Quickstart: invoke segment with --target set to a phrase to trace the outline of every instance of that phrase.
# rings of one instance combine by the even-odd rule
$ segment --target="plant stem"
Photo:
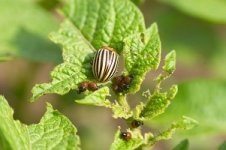
[[[130,107],[128,103],[125,95],[121,94],[119,95],[118,96],[118,102],[123,108],[129,112],[130,111]]]

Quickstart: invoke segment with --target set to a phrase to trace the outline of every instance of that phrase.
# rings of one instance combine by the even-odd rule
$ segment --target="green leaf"
[[[226,141],[225,141],[219,146],[218,150],[226,150]]]
[[[171,127],[157,135],[151,139],[150,140],[150,141],[152,145],[161,140],[166,140],[170,139],[177,129],[189,130],[190,129],[196,126],[197,126],[198,122],[195,120],[191,118],[184,116],[180,120],[171,124]]]
[[[157,122],[163,124],[167,123],[170,120],[174,120],[182,115],[186,115],[192,117],[200,122],[199,126],[190,132],[189,132],[191,136],[213,132],[225,132],[225,125],[226,127],[225,118],[226,118],[225,109],[226,102],[224,100],[226,96],[226,81],[206,80],[194,80],[192,81],[186,82],[179,85],[180,92],[177,95],[172,105],[169,106],[164,115],[159,116],[156,121]]]
[[[172,51],[166,55],[164,64],[162,68],[163,70],[163,72],[158,75],[155,80],[157,81],[156,85],[155,92],[159,92],[161,89],[161,85],[163,81],[170,77],[175,70],[176,68],[176,53],[174,50]],[[173,99],[175,96],[177,92],[177,88],[175,84],[175,87],[172,89],[170,90],[173,91],[168,93],[169,97],[173,97],[169,99]]]
[[[226,23],[226,2],[223,0],[191,0],[187,1],[175,0],[159,0],[174,7],[190,15],[204,19],[210,21],[218,23]]]
[[[111,108],[113,112],[113,117],[116,118],[122,118],[126,119],[130,118],[133,114],[133,113],[130,109],[130,105],[128,104],[126,95],[122,94],[118,94],[120,95],[117,95],[117,100],[115,100],[114,104],[113,102]]]
[[[139,102],[141,103],[137,105],[136,106],[133,112],[133,118],[137,120],[141,119],[140,118],[140,115],[142,112],[144,108],[144,106],[145,106],[143,102]]]
[[[75,100],[77,103],[82,104],[92,105],[99,106],[111,107],[111,102],[105,98],[108,96],[110,96],[109,89],[108,87],[104,87],[97,90],[98,91],[93,92],[90,94],[86,96],[85,97],[85,98],[77,100]]]
[[[139,147],[143,144],[143,138],[140,132],[132,131],[128,130],[128,132],[129,132],[132,134],[132,138],[129,140],[125,140],[121,138],[121,132],[119,128],[115,135],[114,141],[111,146],[110,150],[133,150]]]
[[[15,0],[0,0],[0,19],[2,20],[0,23],[0,30],[1,34],[0,39],[0,60],[3,54],[8,54],[3,56],[6,58],[3,60],[7,60],[7,58],[11,58],[12,56],[21,57],[34,61],[49,62],[59,63],[62,59],[60,54],[61,52],[59,48],[48,40],[47,36],[49,32],[57,28],[57,23],[51,14],[45,11],[41,8],[36,5],[33,1],[21,0],[13,1]],[[23,11],[20,9],[23,8]]]
[[[145,0],[130,0],[137,5],[139,5],[143,4]]]
[[[25,150],[36,149],[60,149],[64,150],[69,149],[79,149],[80,141],[79,137],[76,134],[77,130],[69,120],[64,116],[56,110],[55,111],[49,103],[47,106],[47,111],[41,120],[40,123],[31,125],[28,126],[20,122],[13,119],[13,110],[9,106],[7,102],[4,97],[0,96],[0,118],[1,122],[0,127],[0,142],[1,148],[6,149],[10,149],[14,150],[21,149]]]
[[[65,13],[68,15],[69,19],[64,22],[58,32],[52,33],[50,36],[51,40],[63,46],[63,55],[64,63],[57,66],[51,74],[52,78],[53,79],[51,83],[40,84],[35,86],[32,91],[33,94],[32,101],[45,94],[50,93],[56,93],[62,95],[68,92],[72,89],[76,89],[78,83],[87,80],[93,80],[93,76],[91,70],[91,66],[90,62],[95,50],[103,46],[110,46],[114,48],[119,52],[122,50],[122,40],[127,36],[144,30],[144,24],[143,17],[141,13],[136,7],[133,3],[128,0],[119,1],[117,0],[100,0],[96,1],[90,0],[72,0],[65,6]]]
[[[165,59],[165,63],[163,67],[163,70],[169,73],[170,74],[171,74],[175,71],[176,67],[176,53],[174,50],[172,51],[166,55]]]
[[[116,49],[119,54],[122,50],[123,42],[124,38],[134,33],[143,32],[145,28],[143,16],[137,7],[129,0],[125,0],[121,1],[117,0],[72,0],[65,7],[64,11],[66,15],[73,23],[76,27],[93,46],[98,49],[104,46],[109,46]]]
[[[110,92],[108,87],[103,87],[91,93],[92,92],[89,92],[85,93],[85,97],[84,98],[75,100],[77,103],[82,104],[98,106],[104,106],[104,107],[112,109],[114,119],[115,118],[126,118],[126,119],[131,117],[132,116],[132,112],[130,111],[129,110],[128,104],[123,105],[121,102],[120,105],[117,101],[113,102],[111,102],[107,99],[105,98],[110,96]],[[126,97],[122,97],[123,101],[125,102],[126,99],[123,99]]]
[[[137,92],[140,88],[140,86],[147,72],[153,69],[157,68],[160,62],[161,45],[159,36],[157,26],[156,24],[152,24],[152,25],[146,32],[134,35],[129,37],[124,40],[125,45],[124,48],[123,53],[125,60],[126,73],[131,75],[134,77],[132,82],[129,91],[133,93]]]
[[[91,64],[90,66],[91,59],[90,55],[92,55],[94,50],[94,49],[84,38],[81,34],[82,33],[69,22],[71,21],[65,21],[61,26],[61,27],[58,32],[55,32],[50,35],[51,40],[62,45],[63,47],[63,55],[64,63],[61,64],[56,67],[55,68],[51,74],[51,75],[53,79],[51,83],[48,83],[37,85],[32,89],[33,96],[32,99],[33,101],[39,97],[47,93],[55,93],[63,95],[71,90],[77,88],[77,84],[85,80],[87,80],[87,78],[91,76],[92,72],[91,71]]]
[[[151,95],[148,97],[148,101],[144,107],[144,108],[141,112],[140,117],[144,117],[144,119],[151,119],[163,113],[169,105],[172,99],[174,99],[175,96],[178,90],[177,85],[172,85],[168,92],[162,92],[164,93],[158,92],[156,92]]]
[[[30,141],[33,149],[66,149],[64,150],[81,149],[78,147],[80,144],[80,140],[78,136],[76,135],[77,131],[77,130],[69,120],[69,119],[64,116],[59,112],[57,110],[53,110],[52,106],[49,103],[47,106],[47,111],[41,120],[39,124],[32,125],[28,126]]]
[[[9,106],[7,102],[4,98],[5,97],[0,96],[0,122],[1,120],[0,127],[0,142],[1,148],[6,149],[13,149],[11,150],[22,149],[26,150],[30,149],[30,142],[28,130],[26,126],[22,124],[18,121],[15,121],[13,118],[13,111]]]
[[[188,139],[186,139],[182,141],[177,145],[172,149],[174,150],[188,150],[189,148],[189,143]]]
[[[116,103],[112,104],[111,108],[113,112],[113,117],[116,118],[122,118],[126,119],[130,118],[133,114],[129,109],[128,107],[121,105],[116,101],[114,102]]]
[[[157,135],[154,136],[152,133],[146,133],[144,139],[142,135],[141,136],[141,131],[140,129],[136,129],[132,131],[128,130],[132,135],[132,138],[129,140],[124,140],[120,135],[121,132],[119,128],[115,136],[115,139],[111,147],[112,150],[116,150],[121,149],[119,150],[130,149],[134,149],[144,147],[150,148],[151,147],[157,142],[161,140],[166,140],[171,139],[176,130],[180,129],[187,130],[191,129],[196,126],[197,126],[198,122],[195,120],[191,118],[184,116],[179,120],[180,121],[175,122],[174,121],[168,129],[161,132]]]

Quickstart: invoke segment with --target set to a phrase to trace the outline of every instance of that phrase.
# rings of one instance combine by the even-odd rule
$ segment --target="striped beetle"
[[[105,82],[111,79],[116,72],[117,69],[119,56],[118,55],[115,51],[115,50],[109,47],[104,47],[100,49],[99,49],[95,55],[92,64],[92,70],[95,77],[99,82]]]

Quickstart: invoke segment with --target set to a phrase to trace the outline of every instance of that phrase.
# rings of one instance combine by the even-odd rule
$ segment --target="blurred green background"
[[[190,149],[210,150],[217,149],[222,142],[226,139],[226,1],[222,0],[147,0],[142,3],[143,0],[133,0],[137,3],[142,2],[139,6],[144,15],[147,28],[152,22],[157,22],[162,43],[162,56],[174,48],[177,53],[177,69],[172,78],[165,82],[164,86],[167,87],[173,83],[179,84],[179,92],[165,113],[153,120],[145,123],[144,129],[153,131],[155,134],[168,127],[170,123],[176,120],[183,115],[189,116],[199,121],[199,126],[189,131],[182,131],[176,134],[172,140],[159,142],[154,148],[156,150],[170,149],[183,139],[188,138],[190,143]],[[78,133],[81,137],[82,148],[85,150],[107,150],[113,139],[114,133],[118,125],[125,126],[125,122],[121,120],[114,120],[111,116],[110,110],[104,108],[79,105],[73,102],[75,91],[63,96],[51,94],[44,96],[34,103],[27,102],[31,96],[31,89],[36,84],[50,81],[49,74],[56,64],[62,62],[60,47],[52,43],[48,38],[48,34],[52,31],[56,30],[63,18],[57,12],[57,8],[63,4],[58,0],[0,0],[0,94],[4,95],[15,111],[14,117],[20,120],[24,123],[29,124],[38,122],[45,111],[46,101],[50,102],[56,108],[70,119],[78,129]],[[146,90],[153,86],[153,77],[156,74],[152,72],[146,76],[146,82],[142,85],[142,90]],[[134,96],[129,96],[129,101],[132,103],[141,99],[141,92]]]

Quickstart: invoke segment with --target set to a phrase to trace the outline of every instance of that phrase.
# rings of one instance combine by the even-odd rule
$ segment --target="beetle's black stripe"
[[[100,80],[105,81],[108,79],[108,75],[109,67],[111,64],[111,60],[110,62],[111,55],[110,51],[107,51],[106,54],[107,55],[106,60],[106,66],[104,72],[103,78]]]
[[[109,55],[108,59],[106,61],[107,67],[105,69],[104,74],[104,78],[101,79],[104,81],[105,81],[109,79],[108,73],[110,69],[110,67],[112,64],[111,58],[112,56],[110,50],[109,52],[108,50],[107,55]]]
[[[101,67],[99,69],[100,72],[99,77],[100,81],[103,81],[104,75],[105,69],[106,71],[107,63],[107,54],[108,52],[104,50],[102,50],[102,55],[101,60],[98,61],[101,61]]]
[[[103,82],[108,80],[112,78],[112,77],[116,71],[118,63],[118,54],[116,52],[103,48],[105,49],[102,49],[98,50],[93,60],[92,69],[94,75],[97,79],[99,81]]]
[[[111,78],[112,77],[111,74],[112,69],[114,69],[115,62],[116,56],[117,56],[115,52],[110,52],[111,54],[111,58],[109,59],[110,63],[106,76],[106,80]]]
[[[112,78],[115,73],[117,69],[118,63],[118,54],[116,53],[114,53],[114,57],[112,61],[113,61],[112,66],[109,72],[112,72],[109,74],[109,78]]]
[[[110,72],[111,72],[109,76],[111,78],[112,78],[116,71],[118,63],[118,58],[116,53],[113,61],[114,61],[114,62]]]
[[[96,55],[95,59],[95,63],[93,69],[94,67],[94,73],[96,78],[98,78],[98,61],[100,58],[99,59],[101,52],[100,50],[99,50]]]
[[[105,79],[106,80],[111,78],[112,76],[112,71],[113,73],[115,68],[116,70],[115,64],[116,66],[115,62],[117,58],[115,57],[117,57],[115,53],[113,52],[111,52],[111,56],[109,60],[110,63],[108,69],[107,68],[107,73]]]
[[[95,77],[99,80],[98,76],[99,78],[99,69],[100,65],[99,61],[101,56],[102,51],[100,50],[98,50],[95,56],[94,60],[93,69],[93,73]]]

